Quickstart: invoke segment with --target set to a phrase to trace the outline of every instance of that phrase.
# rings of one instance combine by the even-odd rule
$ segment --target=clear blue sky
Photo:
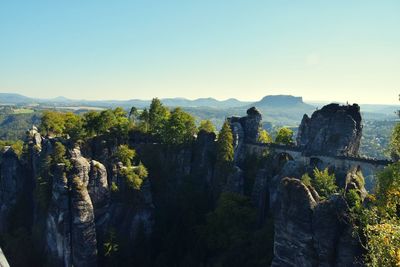
[[[233,97],[244,100],[255,100],[270,94],[290,94],[302,96],[307,100],[346,101],[364,103],[397,103],[397,96],[400,91],[400,0],[338,0],[332,1],[282,0],[266,1],[204,0],[200,1],[174,0],[111,1],[95,0],[42,1],[38,0],[6,0],[0,2],[0,92],[15,92],[34,97],[53,97],[61,95],[77,99],[120,99],[162,97],[212,97],[224,99]]]

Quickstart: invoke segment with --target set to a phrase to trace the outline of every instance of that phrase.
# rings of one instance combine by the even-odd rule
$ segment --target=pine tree
[[[226,120],[218,136],[217,145],[217,162],[221,164],[230,164],[232,161],[233,163],[234,155],[233,140],[233,136],[232,131],[228,122]]]

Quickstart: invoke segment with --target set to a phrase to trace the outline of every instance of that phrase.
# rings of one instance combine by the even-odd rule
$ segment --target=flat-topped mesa
[[[237,131],[239,136],[240,141],[243,141],[247,143],[252,143],[257,142],[259,131],[261,127],[262,115],[255,107],[252,107],[247,110],[247,116],[241,117],[232,117],[228,118],[231,127],[235,136],[235,131]]]
[[[362,134],[362,129],[360,108],[357,104],[349,105],[330,104],[325,106],[320,110],[315,111],[310,118],[305,114],[299,127],[297,139],[297,145],[303,149],[305,154],[319,154],[336,156],[340,155],[349,156],[358,156],[358,151],[360,146],[360,142]]]

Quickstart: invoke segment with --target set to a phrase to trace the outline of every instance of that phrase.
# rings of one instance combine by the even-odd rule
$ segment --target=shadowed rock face
[[[243,144],[246,143],[256,143],[258,139],[259,131],[261,127],[262,116],[260,112],[254,107],[247,110],[247,116],[242,117],[238,117],[234,116],[227,119],[229,123],[231,128],[234,140],[234,159],[237,164],[245,155],[242,150]]]
[[[274,251],[275,257],[272,266],[314,266],[316,257],[313,247],[312,220],[313,210],[317,204],[307,187],[298,179],[290,178],[284,178],[281,183],[280,193],[281,195],[280,210],[275,219],[275,238]]]
[[[11,147],[7,147],[5,151],[2,156],[1,168],[0,173],[0,233],[7,231],[7,224],[6,220],[11,209],[15,206],[17,202],[17,198],[20,196],[19,193],[22,192],[24,185],[24,181],[23,177],[20,172],[20,165],[17,156]]]
[[[247,116],[241,117],[231,117],[227,119],[231,125],[232,130],[235,138],[235,133],[238,132],[237,134],[242,141],[250,143],[253,143],[257,141],[259,129],[261,128],[262,114],[254,107],[247,110]]]
[[[357,104],[342,106],[338,104],[330,104],[319,110],[314,112],[310,118],[305,114],[300,125],[297,140],[297,145],[304,149],[304,153],[308,154],[319,153],[335,156],[338,155],[344,155],[357,156],[360,144],[362,134],[362,130],[360,108]]]
[[[349,208],[344,198],[340,194],[335,194],[326,200],[320,201],[317,193],[310,187],[305,186],[299,179],[291,178],[283,178],[278,189],[278,206],[276,206],[275,221],[274,254],[272,266],[358,266],[362,252],[360,243],[352,234],[353,228],[348,219]]]

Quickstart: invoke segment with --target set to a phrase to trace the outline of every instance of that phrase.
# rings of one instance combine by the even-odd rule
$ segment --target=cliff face
[[[289,160],[284,166],[281,172],[271,180],[270,189],[270,199],[271,207],[274,211],[275,236],[274,241],[274,258],[271,266],[362,266],[362,249],[360,241],[353,234],[354,227],[349,220],[349,207],[342,195],[335,194],[325,200],[321,200],[316,191],[311,187],[307,187],[297,178],[287,178],[286,173],[299,178],[302,168]],[[348,178],[355,175],[354,170],[350,170],[347,176],[346,188],[350,189],[353,180]],[[366,190],[360,183],[354,189],[361,193]]]
[[[330,104],[316,111],[312,114],[311,118],[306,115],[305,114],[300,125],[297,140],[297,145],[303,149],[306,154],[320,153],[328,155],[346,155],[357,156],[360,144],[362,134],[362,130],[360,108],[357,104],[344,106],[340,106],[339,104]]]
[[[11,147],[7,147],[5,151],[2,156],[1,170],[0,189],[0,233],[7,231],[8,226],[7,219],[10,212],[16,204],[20,196],[19,193],[23,191],[25,181],[20,168],[20,163],[16,154]]]

